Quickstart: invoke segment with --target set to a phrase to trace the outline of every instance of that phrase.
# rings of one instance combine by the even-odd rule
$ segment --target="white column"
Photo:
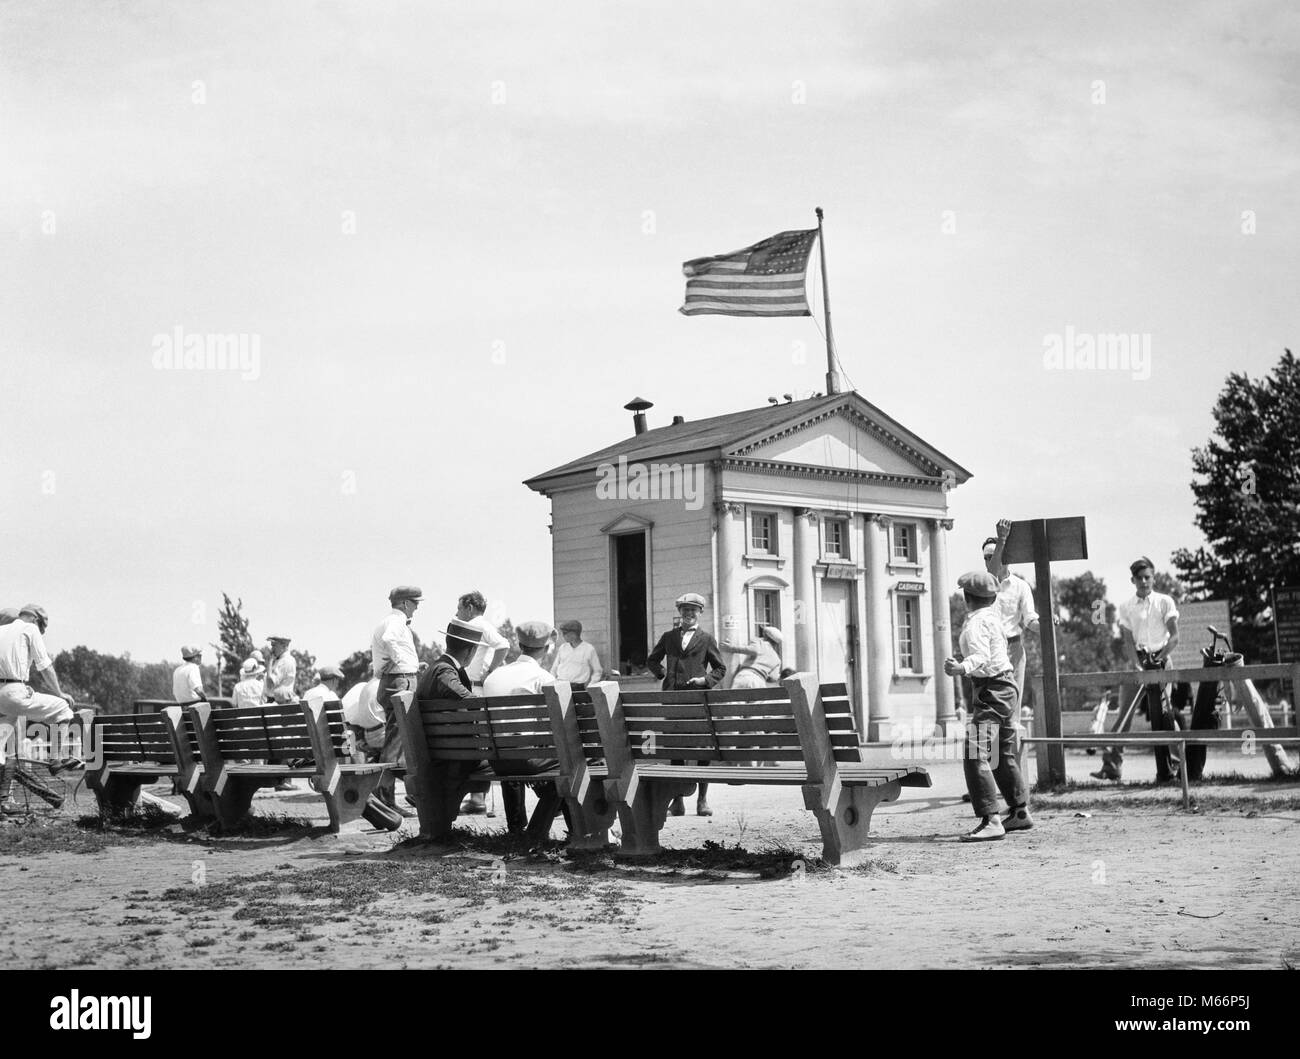
[[[817,642],[817,618],[815,602],[814,568],[819,556],[817,525],[819,518],[816,512],[806,508],[794,508],[794,543],[792,560],[793,568],[792,575],[795,603],[795,621],[788,623],[785,634],[788,638],[793,631],[795,639],[794,656],[796,669],[801,672],[816,672],[818,667]]]
[[[936,708],[936,724],[943,733],[956,721],[953,680],[943,672],[943,660],[952,655],[952,634],[949,601],[951,589],[947,561],[947,531],[953,527],[952,519],[935,519],[930,521],[929,553],[931,582],[933,629],[933,665]]]
[[[715,505],[717,528],[718,598],[715,602],[718,619],[717,638],[747,643],[748,637],[745,628],[745,609],[742,590],[744,539],[744,506],[731,502],[722,502]]]
[[[888,702],[892,683],[893,665],[887,572],[888,543],[887,534],[890,521],[886,516],[870,514],[864,518],[866,581],[866,654],[868,722],[866,735],[867,741],[882,741],[890,735],[891,725]]]

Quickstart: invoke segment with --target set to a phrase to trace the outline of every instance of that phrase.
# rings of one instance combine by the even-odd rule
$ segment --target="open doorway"
[[[648,652],[647,534],[643,531],[614,534],[611,539],[613,565],[614,641],[618,670],[625,675],[644,669]]]

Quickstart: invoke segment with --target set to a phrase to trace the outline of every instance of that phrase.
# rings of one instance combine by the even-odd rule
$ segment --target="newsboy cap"
[[[516,627],[516,634],[520,647],[533,649],[546,646],[553,631],[551,626],[543,621],[530,621],[522,623]]]
[[[962,575],[958,580],[958,586],[970,595],[978,598],[991,599],[996,598],[998,591],[998,583],[992,574],[985,571],[971,571]]]
[[[693,606],[702,610],[706,608],[706,602],[703,596],[697,593],[686,593],[677,599],[675,603],[675,607],[688,606]]]
[[[570,619],[560,623],[558,629],[562,632],[575,632],[580,634],[583,629],[582,622]]]
[[[186,645],[181,648],[181,655],[183,659],[188,660],[201,656],[202,651],[201,647],[194,645]]]
[[[318,679],[322,681],[328,678],[338,679],[340,680],[344,677],[341,671],[338,667],[331,665],[326,665],[318,668],[317,671]]]
[[[394,587],[390,592],[389,597],[390,603],[394,605],[399,602],[407,600],[417,602],[421,602],[423,598],[422,591],[419,587],[406,585]]]

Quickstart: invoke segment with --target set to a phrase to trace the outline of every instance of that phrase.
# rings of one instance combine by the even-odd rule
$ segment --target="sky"
[[[835,339],[848,381],[869,400],[974,473],[951,494],[950,570],[972,567],[996,519],[1085,515],[1091,559],[1057,566],[1064,576],[1092,569],[1119,597],[1137,553],[1166,568],[1174,548],[1197,545],[1190,450],[1210,437],[1213,405],[1228,372],[1267,373],[1300,333],[1300,8],[1280,3],[536,3],[49,3],[0,2],[0,375],[7,400],[0,445],[0,604],[44,603],[54,651],[80,644],[145,660],[177,659],[181,643],[214,641],[222,591],[242,599],[256,637],[280,632],[325,662],[366,646],[396,583],[424,588],[415,631],[433,636],[472,587],[515,621],[552,617],[549,504],[521,481],[630,434],[629,399],[651,399],[650,426],[764,405],[768,396],[824,389],[824,351],[818,318],[682,317],[683,260],[734,250],[782,230],[812,227],[822,205]],[[1053,344],[1132,334],[1150,359],[1123,371],[1049,365]],[[168,369],[166,348],[179,335],[246,335],[244,369]]]

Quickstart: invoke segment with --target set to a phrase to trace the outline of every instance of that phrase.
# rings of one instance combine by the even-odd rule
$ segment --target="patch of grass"
[[[187,943],[187,948],[193,949],[210,947],[217,944],[217,938],[209,938],[202,937],[193,939]]]
[[[106,830],[110,829],[145,832],[158,831],[171,827],[179,827],[179,820],[175,815],[166,812],[152,803],[145,802],[135,806],[131,806],[121,810],[102,809],[95,813],[79,817],[76,822],[77,826],[92,830]]]
[[[250,838],[274,836],[284,837],[285,832],[307,832],[320,829],[321,825],[308,819],[295,817],[282,813],[250,813],[237,825],[227,828],[222,828],[214,823],[208,826],[209,832],[220,837],[239,837]]]
[[[1183,797],[1181,783],[1127,782],[1068,780],[1064,783],[1041,789],[1036,785],[1031,789],[1033,809],[1088,810],[1182,807]],[[1281,811],[1300,810],[1300,776],[1248,776],[1234,772],[1209,774],[1189,786],[1192,803],[1201,811],[1228,810]]]
[[[11,821],[0,827],[0,854],[31,856],[52,853],[94,854],[114,845],[133,845],[143,840],[137,835],[109,828],[99,829],[84,828],[69,818],[31,816]]]

